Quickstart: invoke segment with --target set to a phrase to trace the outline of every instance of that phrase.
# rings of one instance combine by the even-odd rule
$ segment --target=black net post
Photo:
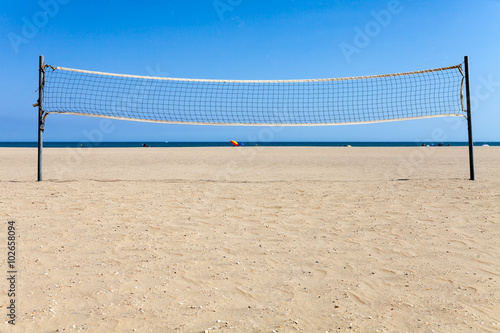
[[[44,58],[42,54],[39,58],[39,84],[38,93],[39,91],[38,106],[38,181],[42,181],[42,163],[43,141],[44,122],[43,99],[44,77],[45,66]]]
[[[469,67],[468,56],[464,56],[465,76],[466,93],[467,111],[467,117],[468,133],[469,155],[470,176],[470,180],[475,180],[474,168],[473,149],[472,123],[471,120],[471,109],[470,82]]]

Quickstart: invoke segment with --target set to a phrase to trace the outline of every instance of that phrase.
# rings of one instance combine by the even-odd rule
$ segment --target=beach
[[[0,242],[3,272],[7,277],[7,243],[8,221],[15,221],[16,243],[16,326],[8,324],[9,287],[7,278],[0,285],[0,332],[371,332],[499,332],[500,326],[500,147],[474,147],[476,181],[469,180],[468,147],[349,148],[345,147],[223,147],[211,148],[44,148],[43,182],[36,182],[37,150],[32,148],[0,148],[0,212],[4,240]]]

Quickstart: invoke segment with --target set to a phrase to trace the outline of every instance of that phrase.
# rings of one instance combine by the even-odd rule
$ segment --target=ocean
[[[445,142],[441,143],[429,142],[365,142],[344,141],[340,142],[242,142],[246,147],[255,146],[282,147],[338,147],[342,146],[363,147],[417,147],[425,143],[425,145],[464,146],[468,146],[468,142]],[[151,147],[229,147],[234,145],[228,141],[226,142],[148,142],[143,142],[44,142],[44,147],[49,148],[76,148],[81,147],[90,148],[94,147],[107,148],[120,148],[143,147],[144,144]],[[38,147],[37,142],[0,142],[0,147]],[[481,146],[485,145],[494,146],[500,146],[500,142],[475,142],[473,146]]]

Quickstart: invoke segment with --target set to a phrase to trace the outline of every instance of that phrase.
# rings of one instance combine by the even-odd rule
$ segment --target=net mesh
[[[379,122],[418,118],[449,116],[465,116],[462,101],[463,76],[461,65],[415,72],[348,78],[307,80],[251,81],[243,80],[204,80],[163,78],[105,73],[49,66],[45,67],[44,108],[45,113],[59,113],[154,122],[226,125],[329,125]]]

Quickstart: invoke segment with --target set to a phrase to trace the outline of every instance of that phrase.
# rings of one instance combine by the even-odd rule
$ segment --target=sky
[[[142,1],[50,0],[32,1],[3,1],[0,16],[0,60],[2,64],[0,79],[0,142],[37,141],[37,109],[32,106],[38,99],[38,57],[43,54],[48,65],[116,73],[172,77],[212,79],[301,79],[358,76],[403,72],[458,65],[469,55],[470,64],[473,132],[475,141],[500,141],[500,0],[436,0],[314,1],[285,0],[277,1],[244,0]],[[65,141],[88,142],[106,141],[173,142],[238,140],[243,141],[405,141],[438,142],[467,141],[467,123],[463,117],[454,117],[359,125],[298,127],[248,127],[157,124],[52,114],[47,117],[44,138],[46,142]]]

